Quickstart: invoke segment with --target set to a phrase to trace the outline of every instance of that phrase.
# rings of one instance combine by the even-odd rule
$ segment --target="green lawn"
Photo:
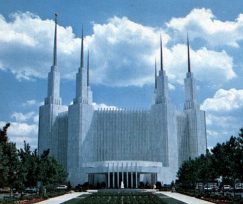
[[[168,197],[164,195],[157,195],[147,192],[99,192],[86,196],[81,196],[66,202],[63,203],[66,204],[108,204],[106,203],[115,204],[183,204],[183,202]]]

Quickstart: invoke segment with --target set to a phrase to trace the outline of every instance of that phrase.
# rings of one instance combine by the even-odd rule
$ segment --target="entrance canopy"
[[[107,188],[121,188],[122,185],[126,188],[138,188],[140,182],[144,182],[154,186],[157,180],[157,174],[160,173],[162,166],[162,162],[140,161],[106,161],[104,162],[93,162],[87,163],[83,166],[83,170],[88,174],[88,180],[89,184],[96,186],[98,184],[104,183]]]

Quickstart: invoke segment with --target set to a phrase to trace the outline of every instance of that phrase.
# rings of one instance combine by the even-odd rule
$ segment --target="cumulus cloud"
[[[8,130],[8,132],[9,140],[15,143],[16,143],[17,148],[22,148],[25,141],[30,144],[30,145],[33,149],[37,148],[37,142],[38,126],[35,124],[30,124],[32,125],[25,123],[11,122],[11,124]],[[3,127],[6,123],[7,122],[1,121],[0,122],[0,127]]]
[[[186,70],[186,48],[184,44],[176,43],[175,45],[167,31],[161,28],[145,26],[132,21],[125,17],[120,18],[114,17],[109,19],[103,24],[93,23],[93,33],[85,37],[84,41],[85,47],[85,52],[90,49],[91,82],[95,84],[101,84],[109,86],[141,86],[154,83],[154,59],[155,55],[159,60],[159,36],[162,32],[163,40],[165,70],[166,68],[172,88],[174,83],[182,83]],[[44,20],[34,14],[28,13],[16,13],[11,16],[11,20],[7,21],[4,17],[0,15],[0,44],[1,48],[0,55],[0,69],[6,69],[15,74],[18,79],[46,78],[52,62],[53,39],[54,25],[53,20]],[[224,51],[216,51],[205,48],[201,48],[191,51],[193,69],[197,78],[208,81],[212,80],[212,75],[221,81],[227,81],[235,76],[233,69],[233,59]],[[58,25],[58,63],[62,78],[70,79],[74,79],[79,65],[80,49],[80,38],[75,36],[71,27],[65,27]],[[173,44],[168,46],[168,42]]]
[[[211,82],[215,84],[222,83],[235,77],[236,75],[233,69],[233,59],[224,51],[217,52],[217,51],[207,49],[204,47],[197,50],[190,49],[191,62],[192,70],[198,80],[201,80],[207,82]],[[187,70],[187,57],[186,52],[187,48],[185,44],[177,44],[170,48],[165,48],[165,67],[167,68],[167,72],[170,79],[175,82],[182,83],[185,77],[185,73]]]
[[[223,111],[230,111],[235,110],[241,108],[243,108],[243,90],[238,90],[233,88],[228,90],[223,89],[219,89],[212,98],[208,98],[203,102],[202,107],[205,110],[210,111],[214,111],[218,112]]]
[[[238,90],[233,88],[228,90],[222,89],[217,90],[213,97],[205,99],[201,107],[206,111],[207,133],[210,144],[214,144],[217,142],[223,142],[232,135],[238,135],[238,129],[242,127],[243,99],[243,90]]]
[[[0,69],[6,69],[15,74],[18,79],[32,79],[36,77],[39,78],[46,78],[52,62],[52,54],[54,26],[54,22],[51,20],[44,20],[33,14],[28,12],[24,13],[15,13],[10,16],[10,21],[8,21],[0,14],[0,43],[1,47],[0,56]],[[68,68],[66,73],[73,72],[74,64],[78,65],[77,60],[79,43],[79,39],[76,39],[71,27],[66,27],[58,26],[58,48],[59,64],[63,65],[60,69]]]
[[[242,33],[243,29],[243,14],[240,14],[235,20],[231,21],[222,21],[217,18],[210,9],[200,8],[202,9],[193,9],[189,14],[184,17],[176,18],[172,18],[167,24],[168,27],[174,31],[178,31],[177,34],[180,35],[189,32],[190,36],[192,39],[196,38],[200,38],[206,40],[208,44],[212,46],[225,45],[236,47],[240,46],[237,42],[243,39]]]
[[[25,122],[31,119],[35,119],[34,118],[36,115],[36,113],[34,112],[23,113],[19,112],[14,112],[11,116],[11,118],[15,120],[17,122]]]
[[[94,24],[93,29],[93,35],[87,39],[93,58],[90,58],[93,60],[94,66],[92,70],[94,76],[100,76],[96,78],[96,83],[119,86],[128,86],[130,85],[141,86],[145,84],[149,84],[153,82],[153,69],[154,58],[159,47],[159,33],[162,32],[164,44],[168,43],[169,36],[161,30],[155,28],[142,25],[131,21],[125,17],[121,18],[115,17],[108,20],[108,22],[104,24]]]
[[[135,85],[139,86],[153,83],[153,68],[154,56],[158,59],[160,58],[159,37],[159,32],[163,31],[154,29],[156,28],[146,27],[133,22],[126,18],[118,18],[116,17],[109,20],[107,24],[100,25],[94,24],[94,33],[88,42],[89,46],[94,52],[94,60],[95,66],[93,70],[94,75],[99,76],[96,83],[101,83],[109,85]],[[233,70],[233,59],[224,51],[219,51],[209,50],[204,47],[194,51],[195,50],[191,49],[191,58],[193,69],[197,78],[206,81],[213,81],[218,83],[219,79],[222,81],[226,81],[236,76]],[[170,47],[166,45],[171,39],[167,33],[163,33],[163,39],[164,63],[168,76],[172,83],[182,83],[187,67],[187,54],[185,44],[176,44]],[[106,50],[106,52],[102,52],[102,50]]]
[[[225,142],[232,135],[237,135],[239,130],[241,126],[242,128],[242,119],[241,114],[242,116],[243,109],[241,109],[240,114],[236,114],[234,111],[230,112],[230,113],[226,111],[225,113],[224,111],[218,112],[212,112],[210,111],[206,112],[207,133],[208,142],[208,144],[213,145],[214,145],[219,142]]]

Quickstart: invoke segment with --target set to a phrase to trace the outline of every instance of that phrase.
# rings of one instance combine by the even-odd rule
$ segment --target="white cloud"
[[[207,133],[210,144],[215,144],[218,142],[224,142],[232,135],[238,135],[238,130],[242,127],[243,99],[243,90],[231,89],[227,90],[223,89],[219,89],[212,98],[205,99],[202,105],[202,109],[206,110]]]
[[[90,47],[94,52],[94,62],[95,66],[93,70],[93,74],[100,77],[95,78],[97,83],[101,83],[109,85],[116,85],[120,86],[129,85],[135,85],[139,86],[153,83],[153,69],[154,55],[158,60],[160,56],[159,43],[159,33],[162,30],[156,30],[155,28],[147,27],[135,23],[126,18],[119,18],[115,17],[106,24],[102,25],[94,25],[94,35],[89,39],[88,43]],[[199,80],[212,81],[215,83],[223,82],[233,78],[235,74],[233,70],[233,59],[224,51],[219,51],[209,50],[204,47],[195,51],[191,48],[191,59],[194,73]],[[182,83],[187,69],[187,50],[185,44],[176,44],[171,47],[167,47],[167,42],[171,40],[168,34],[163,34],[164,65],[170,80],[173,83]],[[106,50],[106,52],[102,52],[102,50]]]
[[[208,44],[212,46],[225,45],[236,47],[240,46],[237,42],[243,39],[242,33],[243,29],[243,14],[241,14],[233,21],[222,21],[218,19],[214,15],[210,9],[200,8],[202,9],[193,9],[189,14],[184,17],[178,18],[172,18],[167,24],[168,27],[175,31],[178,31],[178,35],[184,34],[189,32],[191,39],[200,38],[206,40]]]
[[[7,69],[14,73],[18,79],[31,79],[37,77],[46,78],[52,62],[52,58],[54,23],[52,20],[44,20],[31,13],[28,12],[24,13],[13,13],[9,22],[0,14],[0,43],[1,47],[0,56],[0,61],[1,69]],[[62,65],[60,69],[68,68],[66,73],[75,71],[73,69],[78,66],[77,60],[79,53],[77,52],[80,47],[79,39],[75,37],[71,27],[66,27],[58,26],[58,55],[59,65]]]
[[[39,106],[43,105],[43,102],[39,102],[33,99],[31,100],[27,100],[25,103],[21,104],[25,107],[34,106]]]
[[[233,88],[228,90],[220,89],[218,90],[212,98],[208,98],[203,102],[202,107],[204,110],[209,111],[214,111],[218,112],[223,111],[223,112],[228,111],[237,110],[235,109],[243,108],[243,90],[238,90]]]
[[[230,128],[232,127],[232,123],[236,122],[235,121],[235,117],[234,119],[233,114],[232,116],[228,116],[223,114],[219,115],[211,113],[212,112],[207,112],[206,117],[206,123],[208,127],[213,126],[217,126],[222,128],[226,128],[226,127]]]
[[[116,86],[127,86],[131,85],[140,86],[153,83],[154,69],[153,65],[156,52],[159,47],[159,33],[162,32],[164,44],[168,43],[169,36],[159,29],[142,25],[131,21],[125,17],[121,18],[115,17],[108,20],[107,24],[94,24],[93,29],[93,35],[86,39],[91,51],[91,62],[93,62],[93,66],[91,71],[95,79],[95,83]]]
[[[233,69],[233,60],[225,51],[217,52],[213,50],[209,50],[204,47],[197,50],[190,49],[191,62],[192,70],[195,75],[196,79],[211,83],[218,84],[222,83],[235,77],[236,75]],[[170,49],[165,49],[165,66],[167,70],[168,75],[171,80],[178,83],[183,83],[183,79],[185,78],[185,74],[187,70],[187,57],[186,52],[187,48],[185,44],[177,44]]]
[[[15,143],[16,143],[17,148],[22,148],[25,141],[30,144],[31,148],[33,149],[37,148],[37,142],[38,126],[35,124],[20,123],[16,122],[11,122],[11,124],[8,130],[8,132],[9,140]],[[2,128],[6,123],[7,122],[1,121],[0,122],[0,127]]]
[[[145,26],[134,22],[125,17],[121,18],[113,17],[103,24],[93,23],[93,34],[85,37],[85,53],[88,47],[91,54],[90,58],[91,72],[91,82],[95,84],[101,84],[111,86],[141,86],[154,83],[154,59],[155,55],[159,60],[159,36],[162,32],[164,51],[164,62],[170,81],[172,87],[174,83],[182,83],[187,68],[186,57],[186,48],[184,44],[175,44],[169,47],[167,42],[172,42],[171,38],[167,32],[161,28]],[[7,69],[14,73],[18,79],[46,78],[52,62],[53,39],[54,23],[52,20],[44,20],[30,13],[14,13],[9,23],[4,17],[0,15],[0,42],[1,49],[0,54],[0,61],[1,69]],[[197,50],[191,50],[193,71],[195,72],[196,78],[206,81],[213,81],[216,83],[222,83],[236,76],[233,70],[233,59],[224,51],[216,51],[205,48],[200,48]],[[58,64],[62,77],[68,79],[74,79],[79,66],[80,48],[80,38],[76,37],[71,27],[66,27],[58,26]],[[5,37],[5,33],[10,33],[6,36]]]
[[[31,119],[33,119],[36,114],[35,112],[22,113],[20,112],[14,112],[11,116],[12,119],[15,119],[16,122],[25,122]]]
[[[91,104],[93,105],[95,110],[102,109],[110,109],[117,110],[121,110],[121,108],[119,108],[116,106],[112,106],[104,104],[105,103],[98,104],[94,102]]]

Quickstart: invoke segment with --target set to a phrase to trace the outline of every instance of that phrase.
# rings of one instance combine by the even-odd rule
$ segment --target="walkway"
[[[188,204],[212,204],[212,202],[205,201],[200,199],[194,198],[196,197],[192,197],[185,195],[177,193],[167,192],[164,191],[162,192],[157,191],[159,192],[156,192],[156,194],[162,194],[175,199],[178,200],[179,200]]]
[[[161,194],[170,197],[188,204],[212,204],[214,203],[210,202],[199,199],[185,195],[177,193],[165,192],[166,191],[160,192],[162,191],[157,191],[156,194]],[[92,193],[93,192],[74,192],[53,198],[51,198],[47,200],[40,202],[37,203],[39,204],[59,204],[77,197],[81,195]],[[154,190],[148,190],[146,191],[154,192]]]
[[[73,192],[71,193],[70,193],[60,196],[48,199],[44,201],[40,202],[37,203],[39,204],[59,204],[72,199],[84,194],[90,194],[86,192]]]

